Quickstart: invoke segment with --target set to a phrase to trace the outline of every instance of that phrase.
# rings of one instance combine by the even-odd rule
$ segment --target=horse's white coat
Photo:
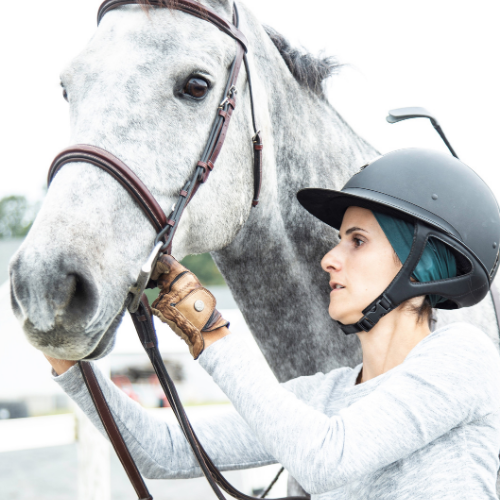
[[[328,278],[319,267],[321,257],[336,241],[336,232],[308,215],[295,200],[295,191],[308,186],[338,188],[377,152],[357,136],[325,100],[297,84],[266,32],[245,6],[239,3],[241,30],[247,35],[258,122],[265,141],[263,187],[259,207],[251,209],[253,186],[250,109],[244,68],[238,82],[238,102],[223,149],[213,173],[186,210],[174,242],[173,253],[179,259],[188,254],[211,251],[264,354],[280,380],[360,362],[360,349],[356,336],[345,336],[328,317]],[[136,172],[168,213],[181,187],[192,172],[207,139],[235,51],[236,42],[206,22],[178,11],[155,9],[146,14],[137,6],[128,6],[109,12],[84,51],[60,75],[69,97],[71,120],[71,143],[95,144],[115,154]],[[65,166],[55,177],[34,226],[11,265],[13,307],[31,343],[49,355],[69,359],[103,356],[112,349],[115,332],[123,313],[125,298],[153,244],[155,232],[133,201],[117,182],[94,166],[79,163]],[[469,320],[483,329],[497,342],[498,336],[490,299],[472,309],[439,315],[439,322]],[[212,86],[205,100],[196,102],[180,96],[184,84],[191,74],[203,74]],[[222,15],[230,19],[230,4],[224,0],[208,2]]]

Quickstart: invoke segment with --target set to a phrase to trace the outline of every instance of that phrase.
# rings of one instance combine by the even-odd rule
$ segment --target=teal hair
[[[446,245],[437,239],[430,239],[427,244],[421,257],[412,275],[413,278],[419,282],[428,282],[455,277],[457,273],[456,261],[454,256]],[[373,211],[374,215],[397,255],[403,264],[409,255],[413,243],[414,225],[398,218]],[[428,295],[432,308],[440,303],[448,300],[438,295]]]

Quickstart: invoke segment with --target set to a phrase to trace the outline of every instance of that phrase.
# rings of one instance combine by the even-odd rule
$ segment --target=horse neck
[[[279,380],[287,380],[296,376],[328,371],[339,366],[353,366],[360,362],[360,350],[356,336],[344,336],[328,315],[329,292],[328,277],[320,268],[320,259],[336,242],[336,232],[307,213],[296,200],[296,192],[303,187],[319,187],[340,189],[359,167],[377,154],[375,150],[355,134],[328,103],[297,84],[276,50],[274,55],[259,59],[258,74],[263,75],[267,94],[272,97],[268,104],[272,134],[264,146],[265,164],[262,201],[252,212],[244,227],[228,247],[212,254],[227,282],[239,307],[259,346]]]

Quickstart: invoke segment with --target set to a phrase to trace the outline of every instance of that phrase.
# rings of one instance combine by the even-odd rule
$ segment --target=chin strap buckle
[[[394,309],[394,305],[392,303],[384,293],[378,299],[364,310],[363,311],[364,316],[357,324],[362,330],[366,332],[370,331],[381,318]]]
[[[395,307],[389,298],[384,293],[364,310],[362,312],[364,316],[357,323],[346,325],[338,322],[339,326],[345,334],[350,334],[357,333],[361,331],[368,332],[373,328],[380,319],[394,309]]]

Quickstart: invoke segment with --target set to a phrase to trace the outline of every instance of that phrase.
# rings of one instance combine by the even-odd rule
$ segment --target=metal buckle
[[[219,103],[218,109],[222,109],[224,106],[233,95],[237,93],[237,89],[236,89],[235,85],[232,85],[228,91],[227,95],[226,96],[220,104]]]
[[[261,132],[260,128],[254,135],[252,138],[252,142],[255,142],[253,143],[257,142],[257,137]]]
[[[139,306],[140,300],[149,281],[164,243],[161,241],[156,244],[148,258],[143,265],[137,279],[136,284],[130,287],[129,292],[132,295],[132,299],[128,305],[127,308],[130,313],[135,313]]]

